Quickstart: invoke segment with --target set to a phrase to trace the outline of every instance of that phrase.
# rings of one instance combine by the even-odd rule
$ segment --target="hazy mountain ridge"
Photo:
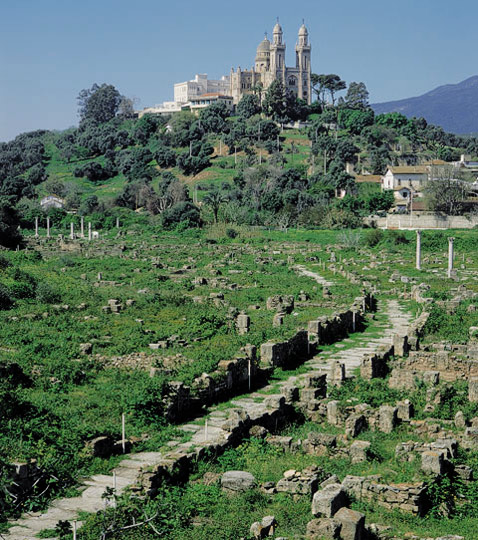
[[[473,76],[457,84],[449,84],[438,87],[420,96],[394,101],[372,104],[372,107],[377,114],[392,112],[399,112],[409,117],[424,117],[430,123],[442,126],[446,131],[458,134],[469,134],[478,132],[478,76]]]

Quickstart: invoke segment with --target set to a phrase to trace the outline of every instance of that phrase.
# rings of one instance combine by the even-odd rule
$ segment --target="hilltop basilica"
[[[295,47],[296,57],[296,67],[286,67],[286,47],[281,26],[278,21],[274,27],[272,43],[267,36],[258,44],[254,66],[249,70],[242,70],[239,66],[236,71],[232,68],[230,74],[225,76],[218,80],[209,80],[206,74],[197,74],[194,79],[174,84],[174,100],[144,109],[138,112],[139,117],[146,113],[159,114],[170,114],[183,110],[196,111],[218,101],[222,101],[232,109],[240,100],[243,95],[255,92],[266,90],[274,80],[281,80],[284,87],[309,104],[311,103],[311,48],[308,38],[308,30],[303,23],[299,30],[297,43]]]
[[[308,31],[303,23],[299,30],[297,43],[295,47],[296,57],[296,67],[287,67],[285,62],[286,52],[286,45],[283,39],[283,31],[278,21],[273,30],[273,38],[271,43],[266,35],[257,48],[255,64],[251,70],[232,69],[229,78],[229,93],[236,105],[244,94],[251,93],[259,83],[266,90],[274,80],[281,80],[284,86],[291,91],[299,98],[311,104],[311,47],[308,40]]]

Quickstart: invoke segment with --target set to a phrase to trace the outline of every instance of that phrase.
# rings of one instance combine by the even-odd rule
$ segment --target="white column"
[[[448,239],[449,243],[448,256],[448,273],[447,271],[448,278],[451,278],[452,273],[453,269],[454,248],[454,237],[449,237]]]
[[[416,268],[417,270],[421,270],[421,231],[417,229],[416,234]]]
[[[47,238],[50,238],[50,219],[51,218],[47,217]]]
[[[84,237],[84,218],[82,215],[81,217],[80,230],[80,234],[83,239]]]
[[[70,239],[73,240],[74,238],[74,224],[75,223],[71,222],[70,227]]]
[[[35,217],[35,237],[38,237],[39,235],[39,221],[38,217]]]
[[[91,241],[92,239],[92,229],[91,222],[89,222],[88,225],[88,240]]]
[[[120,226],[120,222],[118,216],[116,219],[116,228],[119,228]]]

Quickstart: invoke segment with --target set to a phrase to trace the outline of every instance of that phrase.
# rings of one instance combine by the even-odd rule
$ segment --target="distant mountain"
[[[469,134],[478,132],[478,76],[474,76],[460,83],[441,86],[421,96],[401,100],[375,104],[370,105],[377,114],[392,112],[399,112],[408,117],[424,117],[429,123],[441,126],[447,131],[458,134]]]

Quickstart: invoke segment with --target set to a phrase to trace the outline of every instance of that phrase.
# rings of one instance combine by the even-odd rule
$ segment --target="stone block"
[[[336,426],[340,424],[339,405],[339,401],[331,401],[327,403],[327,422],[332,425]]]
[[[440,475],[445,471],[445,467],[444,452],[440,451],[426,451],[422,453],[421,466],[422,471],[428,474]]]
[[[315,519],[308,522],[306,532],[306,538],[312,540],[338,540],[341,538],[340,534],[341,526],[340,522],[332,518],[325,518],[321,519]]]
[[[413,416],[414,412],[413,406],[409,400],[401,401],[397,403],[397,417],[400,421],[405,422],[410,421]]]
[[[398,408],[386,405],[382,405],[379,409],[379,421],[378,428],[380,432],[387,433],[391,433],[397,424],[397,409]]]
[[[473,377],[469,380],[468,397],[468,398],[470,402],[478,402],[478,377]]]
[[[431,386],[435,386],[439,384],[440,378],[440,373],[437,371],[425,371],[423,375],[423,381],[426,385]]]
[[[355,438],[363,431],[367,428],[367,421],[364,415],[358,414],[353,414],[348,417],[345,423],[345,433],[347,437]]]
[[[334,386],[340,387],[345,380],[346,376],[345,369],[345,365],[337,360],[332,362],[328,379],[329,383]]]
[[[243,492],[247,491],[256,487],[256,480],[252,474],[244,471],[227,471],[221,478],[221,487],[226,490],[234,492]]]
[[[366,535],[365,526],[365,515],[359,512],[343,507],[335,514],[334,519],[338,521],[341,525],[341,529],[340,536],[342,540],[365,540]]]
[[[281,393],[284,397],[287,404],[291,404],[299,400],[299,388],[296,386],[290,385],[286,385],[281,388]]]
[[[367,461],[368,454],[370,450],[371,443],[368,441],[355,441],[350,447],[350,457],[353,464]]]
[[[405,356],[408,352],[408,336],[402,336],[398,334],[394,334],[393,339],[394,355],[397,356],[401,357]]]
[[[455,427],[459,428],[460,429],[464,429],[466,426],[466,420],[464,415],[462,411],[458,411],[455,416],[454,419]]]
[[[333,517],[336,512],[347,504],[347,497],[345,492],[340,484],[331,484],[314,494],[312,502],[312,514],[316,516]]]

